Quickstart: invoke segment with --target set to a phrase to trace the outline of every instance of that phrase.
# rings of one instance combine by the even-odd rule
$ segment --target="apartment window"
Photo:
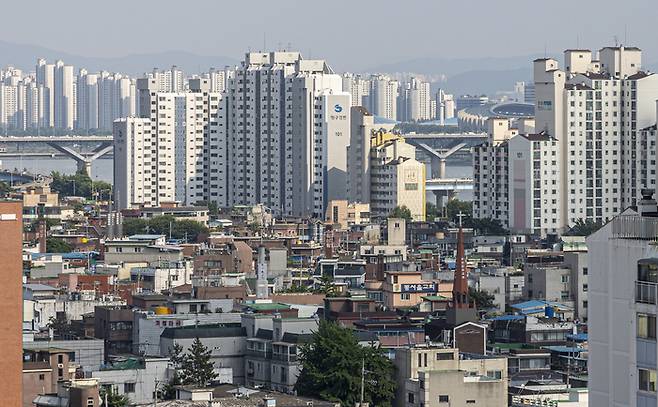
[[[583,275],[588,275],[588,269],[587,267],[583,267]]]
[[[58,368],[58,376],[59,378],[63,377],[63,370],[62,368]]]
[[[454,358],[454,353],[442,352],[441,353],[437,353],[437,355],[436,359],[439,360],[453,360]]]
[[[401,300],[410,300],[410,293],[401,293],[400,296]]]
[[[408,392],[408,403],[413,404],[414,402],[414,394],[410,392],[409,394]]]
[[[438,398],[438,402],[441,403],[449,403],[449,395],[439,395]]]
[[[135,391],[135,383],[124,383],[124,393],[134,393]]]
[[[645,339],[656,339],[656,316],[649,314],[637,313],[637,337]]]
[[[650,369],[638,369],[639,373],[639,390],[650,392],[656,392],[656,370]]]
[[[502,371],[498,370],[490,370],[492,371],[487,371],[487,377],[499,380],[502,379]]]
[[[39,378],[40,381],[44,381],[45,379],[45,375],[43,374],[39,374],[38,378]]]
[[[197,305],[195,304],[190,304],[190,307],[189,308],[191,313],[196,313],[197,311]]]
[[[58,354],[58,363],[60,364],[64,363],[63,357],[64,356],[60,354],[59,356]]]
[[[471,400],[466,400],[466,404],[476,404],[476,400],[475,400],[469,399]]]

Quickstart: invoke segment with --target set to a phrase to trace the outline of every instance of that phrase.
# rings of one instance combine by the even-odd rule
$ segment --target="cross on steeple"
[[[456,216],[459,218],[459,226],[461,229],[462,225],[462,218],[466,216],[466,214],[465,214],[460,211]]]

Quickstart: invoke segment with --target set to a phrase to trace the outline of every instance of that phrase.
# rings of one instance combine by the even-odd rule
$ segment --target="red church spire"
[[[468,271],[466,263],[463,232],[462,225],[462,218],[464,214],[460,212],[457,216],[459,217],[459,227],[457,245],[457,250],[453,288],[453,297],[452,304],[454,308],[469,308],[473,306],[468,295]]]

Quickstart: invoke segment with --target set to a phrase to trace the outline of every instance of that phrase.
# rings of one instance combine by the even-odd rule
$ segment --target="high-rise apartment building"
[[[54,69],[54,127],[62,129],[72,129],[74,124],[75,110],[74,83],[73,66],[69,65],[65,65],[63,61],[60,60],[56,62]]]
[[[536,94],[535,115],[535,132],[522,130],[497,152],[495,145],[489,143],[490,153],[503,154],[507,150],[508,195],[509,199],[507,223],[503,222],[505,217],[495,215],[502,210],[496,202],[479,195],[491,187],[492,178],[496,189],[501,187],[499,175],[506,170],[492,163],[488,166],[489,179],[479,178],[487,165],[482,159],[477,163],[475,209],[479,216],[489,216],[499,220],[515,231],[542,234],[563,232],[580,220],[587,220],[604,223],[621,213],[626,208],[635,204],[642,188],[655,188],[656,171],[655,132],[651,129],[656,122],[656,101],[658,97],[658,76],[641,71],[641,52],[638,48],[608,47],[600,50],[598,60],[590,50],[565,50],[565,70],[559,69],[558,62],[549,58],[534,60],[534,86]],[[479,151],[488,155],[482,148],[476,148],[476,158]]]
[[[115,184],[122,186],[117,189],[121,209],[134,205],[157,206],[167,202],[174,202],[190,205],[198,201],[208,200],[211,186],[218,181],[212,172],[208,171],[212,161],[220,159],[214,156],[219,146],[212,142],[210,135],[217,127],[217,116],[221,94],[210,91],[209,79],[191,79],[188,92],[160,92],[157,80],[153,78],[141,78],[137,82],[140,119],[130,118],[117,120],[114,124],[115,156],[120,155],[120,159],[115,158]],[[131,190],[131,185],[138,186]]]
[[[557,61],[550,59],[538,59],[534,63],[536,102],[536,128],[559,140],[559,160],[561,178],[555,195],[542,196],[542,200],[559,201],[558,216],[561,220],[559,228],[564,229],[581,219],[604,222],[619,214],[625,208],[635,203],[642,188],[652,187],[655,183],[655,168],[647,168],[647,162],[642,162],[640,130],[656,123],[656,101],[658,97],[658,76],[641,71],[641,52],[638,48],[606,47],[599,51],[598,61],[589,50],[565,50],[565,70],[559,70]]]
[[[400,89],[397,107],[398,111],[397,118],[401,121],[424,121],[432,119],[431,108],[431,100],[430,83],[421,80],[417,78],[411,78],[408,82],[404,83]]]
[[[0,354],[0,370],[3,374],[0,384],[0,392],[3,405],[12,406],[22,405],[22,371],[23,363],[22,340],[22,314],[23,310],[22,291],[22,234],[23,230],[22,219],[22,202],[5,201],[0,203],[0,261],[2,265],[2,287],[0,287],[0,306],[4,314],[3,322],[0,326],[0,346],[2,350]]]
[[[216,188],[210,190],[210,199],[224,207],[242,204],[251,205],[262,203],[278,214],[288,214],[324,216],[324,205],[330,200],[346,196],[346,147],[349,142],[349,117],[351,101],[348,93],[342,93],[342,79],[322,60],[304,60],[298,52],[274,52],[268,53],[250,52],[228,82],[216,125],[211,125],[211,145],[218,146],[216,159],[211,160],[209,168],[211,175],[216,174],[220,181],[213,184]]]
[[[455,115],[455,103],[453,95],[449,94],[446,94],[444,90],[438,89],[436,96],[436,118],[439,122],[439,124],[444,125],[447,120],[452,119]]]
[[[348,174],[347,187],[347,198],[349,202],[360,202],[364,203],[370,201],[370,154],[371,138],[372,134],[375,129],[374,120],[374,116],[367,111],[367,109],[361,106],[356,106],[351,108],[351,120],[350,141],[347,151],[347,170]]]
[[[366,106],[368,100],[367,99],[370,93],[370,80],[358,74],[346,73],[343,76],[343,91],[348,92],[351,96],[352,106]]]
[[[415,160],[415,147],[406,143],[403,137],[389,133],[377,132],[371,136],[370,161],[370,204],[372,217],[385,218],[397,207],[407,206],[414,221],[424,221],[426,213],[426,173],[425,164]]]
[[[379,116],[386,119],[393,120],[397,120],[397,103],[399,86],[398,82],[384,75],[373,75],[370,79],[370,88],[367,107],[375,116]]]
[[[55,64],[48,64],[45,59],[38,59],[36,69],[36,78],[37,84],[43,86],[44,92],[44,100],[43,117],[41,121],[43,127],[54,127],[55,123],[55,110],[54,106],[55,102],[55,96],[54,92],[55,84]]]

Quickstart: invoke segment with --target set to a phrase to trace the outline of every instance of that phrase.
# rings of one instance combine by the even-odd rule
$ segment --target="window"
[[[447,395],[439,395],[438,398],[438,402],[441,403],[448,403],[449,401],[449,396]]]
[[[476,400],[472,400],[473,399],[469,400],[466,400],[466,404],[476,404]]]
[[[454,359],[454,355],[453,353],[441,352],[442,353],[437,353],[437,355],[436,359],[439,360],[452,360]]]
[[[91,406],[93,407],[95,404],[95,402],[93,397],[88,397],[87,400],[87,406]]]
[[[410,392],[409,394],[408,392],[408,403],[413,404],[414,402],[414,394]]]
[[[190,307],[189,308],[191,313],[196,313],[197,311],[197,305],[195,304],[190,304]]]
[[[61,377],[59,378],[63,377],[63,370],[62,368],[58,368],[58,377]]]
[[[402,300],[410,300],[410,293],[404,293],[400,294],[401,301]]]
[[[487,372],[486,376],[491,378],[499,380],[502,379],[502,371],[498,370],[493,370],[491,371],[487,371]]]
[[[124,393],[134,393],[135,391],[135,383],[124,383]]]
[[[45,375],[43,374],[39,374],[38,379],[41,381],[45,380]]]
[[[645,339],[656,339],[656,316],[649,314],[637,313],[637,337]]]
[[[64,363],[63,357],[64,356],[60,354],[59,356],[58,354],[58,364],[60,364]]]
[[[648,369],[639,369],[639,390],[651,392],[656,392],[656,370]]]

